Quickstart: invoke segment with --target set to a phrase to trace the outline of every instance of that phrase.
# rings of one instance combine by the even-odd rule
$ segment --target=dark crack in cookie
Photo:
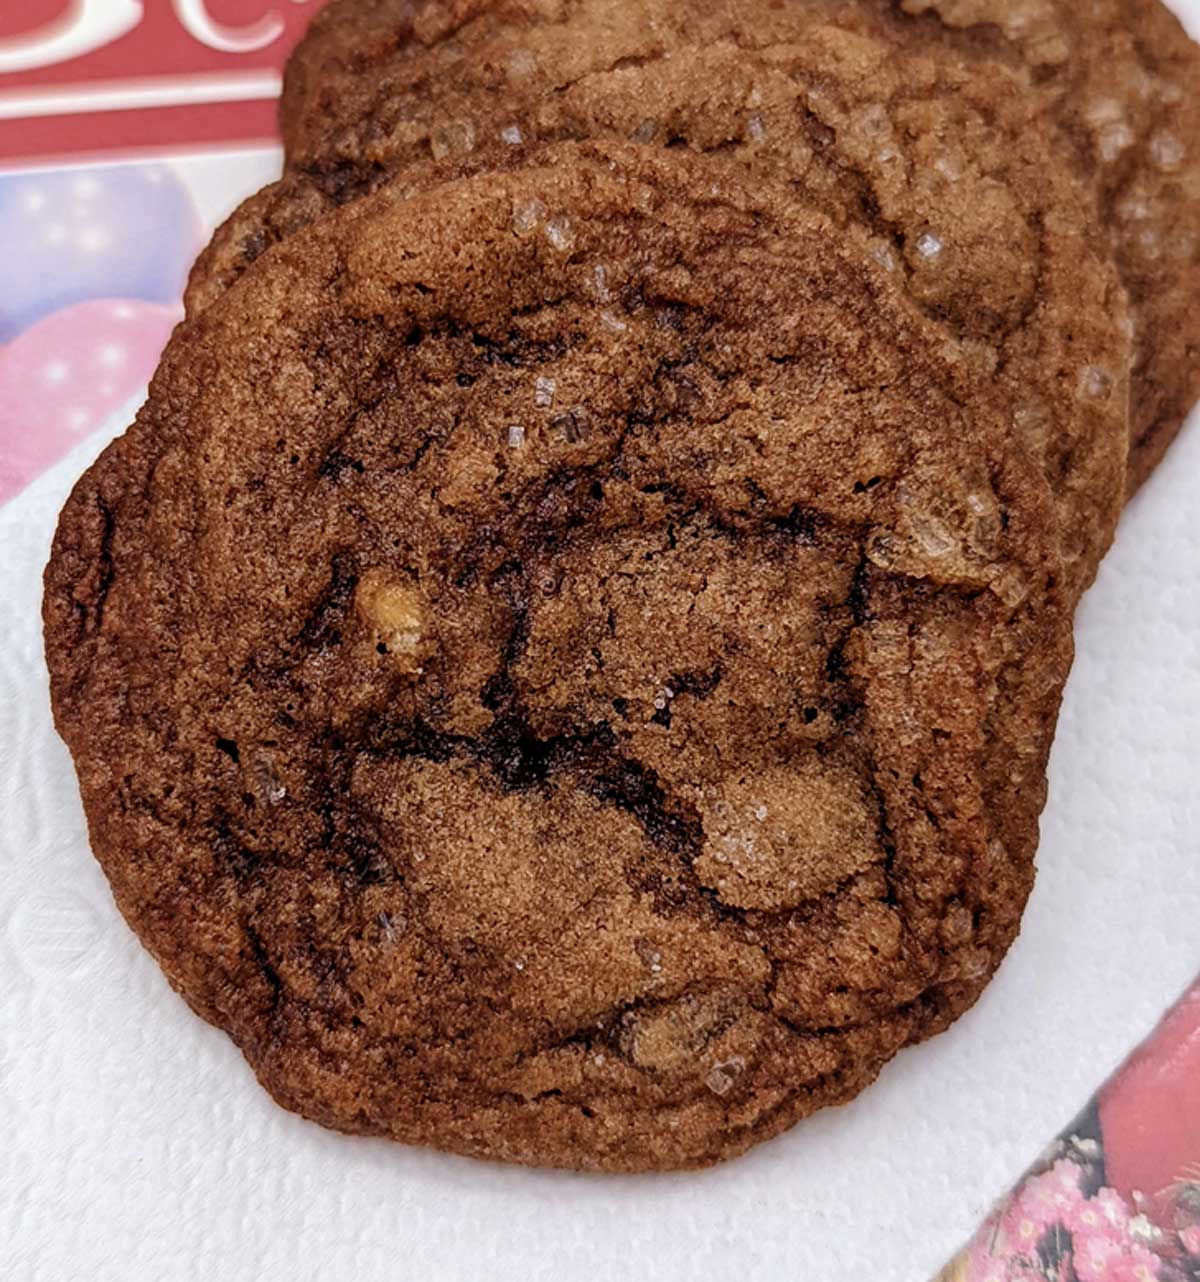
[[[404,43],[374,76],[357,70],[358,97],[339,105],[340,128],[318,135],[331,150],[320,160],[306,133],[296,143],[308,166],[249,200],[217,234],[193,274],[188,306],[199,310],[270,245],[390,176],[400,192],[415,193],[462,174],[523,164],[531,148],[552,139],[613,138],[736,158],[754,181],[790,180],[841,226],[866,226],[874,236],[869,252],[892,273],[994,390],[1018,440],[1040,456],[1059,502],[1064,570],[1074,594],[1086,587],[1111,539],[1124,495],[1130,351],[1124,293],[1101,251],[1087,196],[1038,127],[1019,82],[1000,65],[971,66],[956,56],[903,56],[889,42],[813,21],[802,8],[746,30],[706,19],[722,38],[702,49],[678,43],[698,33],[682,20],[666,33],[649,15],[670,5],[633,7],[614,26],[610,4],[576,5],[566,22],[517,23],[511,8],[494,8],[458,33],[470,46],[453,49],[454,75],[444,68],[445,44]],[[340,86],[327,45],[340,14],[369,50],[353,6],[333,6],[299,58],[292,78],[296,117],[306,117],[300,84]],[[742,42],[790,33],[790,41],[748,49]],[[497,70],[530,62],[515,84]],[[753,5],[737,21],[752,24]]]
[[[195,1011],[229,1032],[279,1102],[329,1126],[508,1160],[610,1170],[681,1168],[723,1159],[862,1089],[896,1050],[969,1006],[1013,940],[1030,884],[1048,747],[1071,648],[1051,497],[1040,468],[1012,444],[990,386],[969,375],[860,229],[836,224],[783,185],[744,185],[738,160],[629,146],[557,144],[516,172],[477,175],[401,200],[389,188],[290,237],[175,335],[137,423],[84,475],[63,512],[46,577],[46,642],[56,720],[75,757],[94,848],[125,916]]]

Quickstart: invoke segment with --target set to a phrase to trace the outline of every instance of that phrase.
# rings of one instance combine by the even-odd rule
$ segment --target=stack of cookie
[[[1200,390],[1200,53],[1156,0],[334,0],[291,60],[284,97],[285,176],[234,213],[195,267],[187,310],[135,425],[87,472],[64,509],[46,579],[46,636],[56,720],[75,757],[95,848],[123,913],[195,1011],[230,1032],[277,1100],[326,1125],[514,1161],[625,1171],[701,1165],[733,1155],[865,1087],[896,1050],[943,1028],[975,1001],[1013,940],[1030,886],[1048,750],[1071,653],[1071,615],[1110,541],[1124,497],[1154,466]]]

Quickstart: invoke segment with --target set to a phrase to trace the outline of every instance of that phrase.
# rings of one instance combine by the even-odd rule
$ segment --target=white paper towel
[[[596,1275],[670,1282],[727,1274],[763,1279],[925,1280],[972,1230],[987,1208],[1200,969],[1200,504],[1200,422],[1194,422],[1125,515],[1117,544],[1078,615],[1078,653],[1055,749],[1036,888],[1019,943],[979,1006],[946,1035],[901,1055],[866,1095],[713,1172],[663,1177],[586,1177],[501,1167],[330,1134],[275,1107],[229,1041],[187,1011],[119,918],[88,847],[71,764],[50,723],[40,637],[40,577],[57,511],[73,479],[128,418],[125,414],[0,511],[0,1224],[0,1276],[22,1282],[393,1280],[580,1279]]]

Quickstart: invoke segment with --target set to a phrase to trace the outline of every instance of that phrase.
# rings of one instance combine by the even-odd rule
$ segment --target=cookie
[[[733,34],[741,46],[794,38],[796,26],[817,18],[832,19],[940,58],[951,52],[977,65],[1003,61],[1025,76],[1017,97],[1053,125],[1070,153],[1074,169],[1099,197],[1096,221],[1105,231],[1133,305],[1136,339],[1128,477],[1130,494],[1150,474],[1200,395],[1200,325],[1194,308],[1200,278],[1200,50],[1161,0],[1027,0],[806,0],[783,6],[739,6],[736,15],[675,0],[628,7],[619,21],[637,61],[662,56],[690,38],[698,45]],[[372,7],[368,24],[360,4],[334,0],[295,55],[285,87],[282,116],[291,162],[300,169],[340,164],[361,176],[362,158],[389,150],[422,116],[408,117],[416,100],[437,103],[452,83],[483,93],[502,116],[507,95],[521,94],[526,59],[473,65],[465,54],[508,27],[546,41],[546,74],[568,84],[583,65],[593,72],[608,55],[603,19],[574,47],[560,32],[576,19],[574,9],[557,3],[447,5],[425,4],[415,18],[412,4],[386,0]]]
[[[702,49],[678,43],[696,34],[686,22],[671,38],[646,15],[671,4],[620,12],[622,26],[611,32],[612,6],[592,3],[572,11],[571,21],[530,26],[494,7],[450,43],[385,44],[389,58],[376,69],[354,6],[334,5],[304,47],[289,80],[297,163],[308,167],[248,201],[218,233],[193,275],[188,306],[200,309],[267,246],[387,177],[411,193],[460,174],[521,164],[529,148],[549,139],[609,137],[738,157],[754,181],[791,180],[841,225],[868,224],[877,237],[872,249],[953,343],[965,344],[1007,401],[1015,435],[1040,454],[1059,500],[1065,573],[1076,596],[1088,585],[1112,536],[1124,493],[1129,352],[1125,300],[1112,267],[1092,248],[1101,238],[1085,195],[1027,108],[1019,83],[1000,66],[973,66],[953,55],[908,57],[888,43],[805,18],[803,9],[735,34],[760,40],[789,31],[793,39],[748,50],[730,35]],[[304,125],[322,99],[319,84],[342,106],[335,117],[320,113],[321,132]],[[352,66],[357,98],[330,68]],[[362,47],[355,63],[341,49],[357,34]],[[497,69],[525,67],[515,87]]]
[[[1052,500],[1042,470],[1008,440],[1005,398],[972,371],[872,251],[873,231],[834,223],[784,184],[747,184],[737,159],[619,144],[555,144],[512,172],[484,173],[401,199],[388,187],[295,233],[175,334],[139,419],[82,478],[63,511],[46,576],[46,648],[56,722],[74,755],[94,848],[124,915],[193,1009],[231,1034],[276,1100],[328,1126],[506,1160],[608,1170],[650,1170],[711,1164],[859,1092],[902,1044],[945,1023],[981,990],[1015,934],[1030,883],[1048,747],[1071,648]]]
[[[1200,396],[1200,160],[1200,51],[1171,12],[1157,0],[1036,0],[1017,6],[1006,0],[903,0],[904,11],[936,17],[957,49],[986,47],[1019,60],[1028,68],[1048,111],[1072,145],[1076,168],[1098,191],[1101,223],[1109,230],[1121,276],[1130,296],[1136,333],[1129,474],[1130,493],[1151,473]]]
[[[490,111],[489,122],[502,120],[514,105],[542,95],[548,78],[565,85],[591,74],[655,60],[682,48],[701,47],[746,29],[744,18],[704,0],[628,0],[620,5],[574,0],[435,0],[415,5],[408,0],[335,0],[318,14],[287,66],[279,117],[289,162],[299,168],[344,164],[357,172],[376,149],[385,164],[406,142],[428,147],[430,110],[439,109],[442,122]],[[768,4],[753,4],[753,42],[771,40],[773,32],[794,30],[794,18]]]

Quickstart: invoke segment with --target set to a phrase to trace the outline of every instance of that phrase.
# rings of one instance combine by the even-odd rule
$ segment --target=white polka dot
[[[69,368],[65,361],[55,360],[47,363],[43,368],[43,376],[46,383],[51,384],[59,384],[65,381],[69,372]]]
[[[100,351],[99,355],[100,363],[107,368],[118,368],[126,362],[127,353],[124,348],[116,344],[106,344]]]
[[[97,228],[88,228],[81,232],[77,241],[80,248],[86,253],[98,253],[108,248],[111,242],[110,236],[102,230]]]
[[[95,178],[88,176],[75,178],[72,184],[72,191],[74,195],[82,199],[88,199],[98,195],[101,189]]]
[[[47,243],[51,245],[58,245],[63,243],[67,237],[67,229],[63,224],[58,223],[47,225],[45,236]]]
[[[38,213],[44,208],[47,202],[46,195],[41,191],[34,189],[26,191],[22,201],[25,211],[29,213]]]
[[[91,420],[91,415],[87,409],[76,407],[68,412],[67,417],[67,421],[69,428],[73,431],[78,432],[84,430],[89,424]]]

